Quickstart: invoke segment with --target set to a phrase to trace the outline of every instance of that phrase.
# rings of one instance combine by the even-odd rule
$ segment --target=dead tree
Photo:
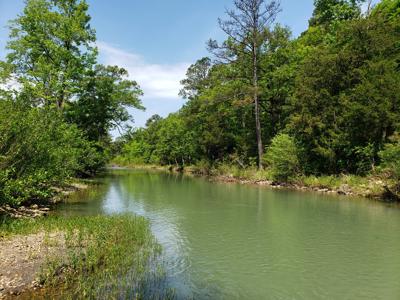
[[[208,48],[215,56],[218,62],[222,63],[227,62],[234,62],[240,57],[248,56],[251,61],[251,72],[249,72],[253,77],[248,79],[252,84],[252,95],[254,107],[255,127],[257,140],[258,158],[258,165],[260,170],[262,167],[263,147],[260,116],[259,82],[259,59],[262,46],[266,39],[265,31],[275,20],[277,15],[280,11],[280,5],[278,1],[252,0],[234,0],[235,9],[225,11],[229,18],[228,20],[218,20],[220,28],[228,35],[228,41],[221,44],[214,40],[208,41]]]

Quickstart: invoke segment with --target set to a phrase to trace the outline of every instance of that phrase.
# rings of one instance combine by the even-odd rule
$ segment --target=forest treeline
[[[364,1],[350,0],[316,0],[313,14],[310,20],[308,29],[297,38],[293,38],[289,28],[274,22],[280,10],[279,3],[274,1],[248,0],[236,0],[233,11],[228,9],[226,19],[218,21],[228,38],[221,43],[213,40],[208,41],[210,57],[201,58],[187,70],[186,78],[182,82],[183,88],[180,93],[187,101],[183,108],[165,118],[155,115],[147,121],[146,127],[130,131],[119,140],[120,154],[116,161],[123,164],[197,165],[210,167],[220,164],[235,165],[240,168],[255,166],[268,170],[272,179],[286,180],[303,175],[317,175],[355,174],[363,176],[379,170],[394,179],[399,179],[400,172],[400,0],[383,0],[374,6]]]
[[[130,118],[126,107],[143,108],[140,99],[142,92],[136,82],[128,80],[126,70],[115,66],[105,66],[97,63],[97,55],[95,30],[91,28],[87,2],[78,0],[28,0],[22,13],[9,24],[10,36],[7,46],[7,55],[5,60],[0,62],[0,204],[5,203],[17,205],[29,202],[47,200],[55,193],[55,187],[62,187],[70,178],[92,176],[102,169],[109,160],[112,142],[109,132],[116,127],[122,127]]]
[[[400,0],[383,0],[373,7],[364,1],[350,0],[315,0],[315,8],[308,29],[297,38],[292,37],[290,29],[274,22],[281,9],[277,1],[251,0],[235,0],[234,8],[218,23],[228,38],[221,43],[212,39],[208,43],[210,57],[201,58],[188,69],[180,95],[188,100],[181,110],[164,118],[156,115],[147,120],[146,127],[128,131],[113,143],[109,131],[116,128],[123,130],[130,117],[127,108],[143,109],[140,99],[142,92],[138,84],[128,79],[126,69],[98,64],[95,31],[91,26],[87,3],[82,0],[28,0],[22,13],[9,24],[10,32],[5,60],[0,62],[0,202],[18,205],[25,202],[46,200],[54,194],[55,189],[74,177],[94,176],[117,153],[116,162],[120,164],[195,165],[207,169],[222,165],[234,166],[241,169],[255,168],[264,169],[270,179],[286,181],[305,175],[325,175],[348,174],[366,175],[379,173],[398,182],[400,173]]]

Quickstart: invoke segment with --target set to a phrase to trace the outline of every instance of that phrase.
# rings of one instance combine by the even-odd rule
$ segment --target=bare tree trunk
[[[371,12],[372,6],[372,0],[368,0],[367,17],[368,16],[369,16]]]
[[[65,94],[66,85],[65,82],[64,74],[62,72],[60,76],[59,75],[59,79],[61,82],[61,89],[60,94],[57,100],[57,108],[61,111],[63,110]]]
[[[60,111],[63,110],[64,102],[64,93],[62,90],[60,97],[57,101],[57,107]]]
[[[221,45],[216,40],[210,40],[208,44],[209,49],[217,58],[229,63],[240,59],[241,56],[248,56],[252,61],[252,70],[248,70],[252,73],[253,78],[249,78],[252,83],[254,91],[252,96],[255,110],[255,118],[258,158],[258,168],[262,170],[263,145],[262,138],[260,113],[261,111],[258,90],[258,78],[259,72],[258,63],[258,56],[261,52],[261,46],[267,39],[263,34],[264,30],[274,22],[276,17],[280,10],[280,6],[279,1],[273,0],[234,0],[236,10],[227,10],[227,14],[231,19],[227,21],[218,20],[221,28],[236,44],[240,45],[241,50],[234,49],[225,43]]]
[[[257,66],[258,64],[258,60],[257,45],[255,40],[253,47],[253,88],[254,90],[253,99],[255,107],[255,119],[257,143],[258,155],[258,168],[261,170],[263,167],[262,163],[263,151],[263,145],[261,132],[260,111],[260,107],[258,93],[258,70]]]

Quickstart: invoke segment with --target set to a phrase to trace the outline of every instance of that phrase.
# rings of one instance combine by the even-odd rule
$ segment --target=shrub
[[[269,169],[271,175],[274,180],[287,181],[291,179],[300,173],[299,151],[297,146],[293,138],[286,134],[279,134],[273,138],[270,146],[268,147],[264,156],[264,162]]]
[[[378,153],[381,160],[381,165],[385,171],[388,171],[392,177],[396,179],[400,179],[400,138],[396,138],[398,140],[391,144],[386,144],[384,149]]]
[[[78,163],[77,168],[73,171],[77,177],[89,177],[93,176],[101,170],[103,169],[106,164],[109,160],[110,156],[108,149],[103,145],[99,142],[89,141],[85,139],[80,136],[76,141],[77,143],[73,146],[79,150],[77,157]]]
[[[30,200],[45,200],[52,196],[51,187],[62,185],[69,178],[99,167],[102,162],[92,143],[85,140],[81,132],[76,126],[65,123],[60,112],[41,108],[25,108],[16,102],[2,100],[0,104],[0,202],[17,205]]]

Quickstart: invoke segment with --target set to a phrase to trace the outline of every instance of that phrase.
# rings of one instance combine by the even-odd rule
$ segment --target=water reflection
[[[267,188],[209,182],[205,179],[194,179],[183,176],[153,172],[116,170],[97,187],[74,196],[70,201],[74,205],[59,207],[62,214],[88,214],[132,212],[150,219],[154,233],[164,249],[168,283],[176,289],[178,298],[275,299],[400,299],[400,287],[397,282],[400,277],[400,237],[400,209],[360,199],[352,200],[314,194],[285,191],[274,191]]]

